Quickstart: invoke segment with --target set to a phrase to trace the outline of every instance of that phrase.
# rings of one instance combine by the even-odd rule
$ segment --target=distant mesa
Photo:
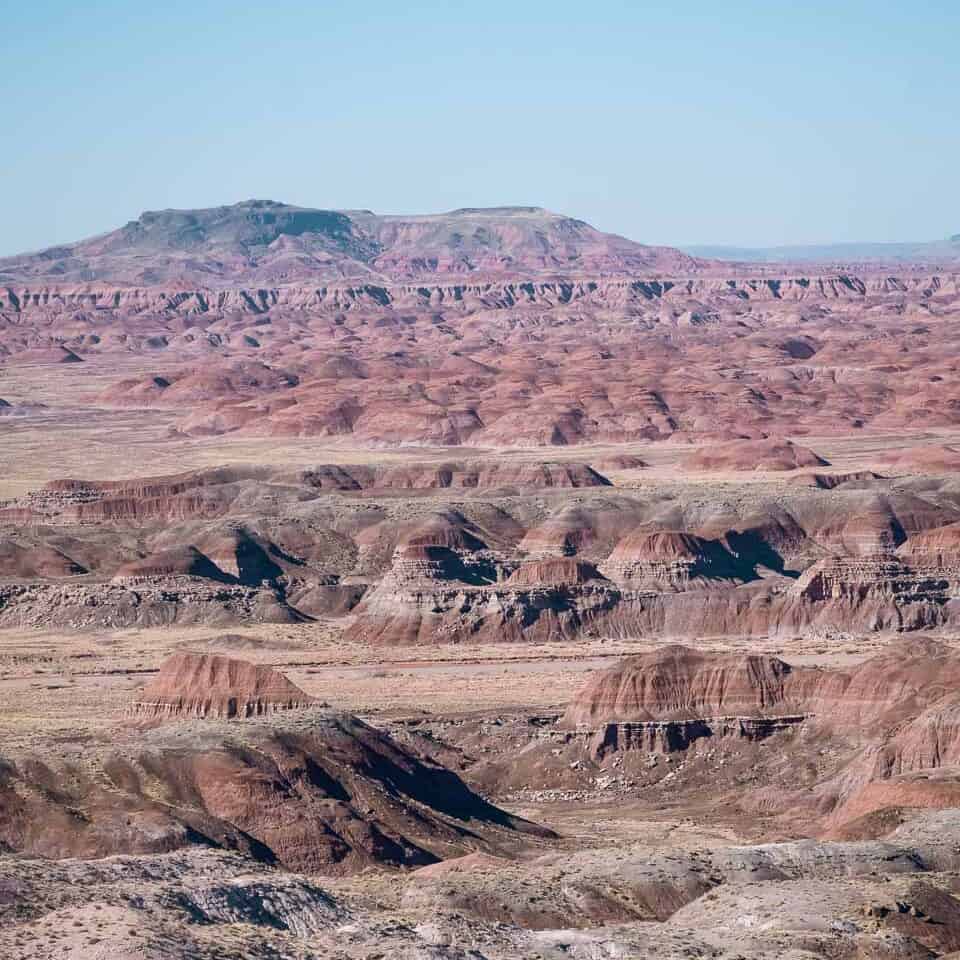
[[[241,719],[315,705],[316,701],[277,671],[269,667],[219,655],[184,652],[175,654],[164,662],[157,677],[141,691],[131,709],[134,715],[153,718]]]
[[[697,274],[703,262],[672,248],[649,246],[598,230],[583,221],[535,207],[464,208],[436,215],[382,216],[366,210],[328,210],[304,208],[267,200],[250,200],[232,205],[203,209],[151,211],[107,234],[38,252],[0,259],[0,276],[7,282],[56,284],[102,282],[143,285],[168,284],[214,287],[236,284],[267,286],[322,280],[384,281],[446,276],[485,275],[499,277],[673,275]]]

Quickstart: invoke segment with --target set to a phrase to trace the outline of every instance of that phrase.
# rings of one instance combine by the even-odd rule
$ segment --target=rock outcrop
[[[683,590],[709,579],[736,577],[736,564],[734,558],[718,543],[687,532],[655,530],[640,528],[619,541],[602,566],[614,580],[627,582],[636,589],[659,591]]]
[[[795,670],[778,658],[756,655],[709,654],[679,645],[669,645],[650,653],[626,659],[616,666],[593,677],[570,704],[564,716],[564,724],[593,726],[613,722],[696,720],[721,717],[764,717],[802,713],[797,697],[798,679]]]
[[[141,690],[130,710],[136,716],[167,719],[191,717],[195,718],[232,719],[266,715],[278,711],[312,706],[316,702],[279,672],[269,667],[213,654],[184,652],[175,654],[164,662],[157,677]]]
[[[161,853],[196,846],[238,850],[254,860],[316,874],[351,874],[373,865],[412,867],[479,849],[494,852],[500,842],[519,844],[552,836],[551,832],[497,808],[469,789],[457,775],[348,715],[317,710],[306,724],[283,725],[284,713],[265,721],[185,721],[157,726],[131,740],[118,734],[109,745],[84,746],[81,762],[64,765],[31,755],[0,761],[0,842],[4,849],[33,857],[59,858]]]
[[[702,741],[723,738],[760,741],[780,734],[780,748],[803,756],[804,744],[829,744],[841,760],[832,773],[810,787],[805,802],[821,814],[820,827],[830,835],[867,835],[884,825],[884,810],[954,808],[960,799],[960,658],[956,649],[928,640],[894,642],[887,650],[848,669],[794,668],[775,657],[710,653],[672,645],[627,660],[590,678],[567,707],[560,726],[586,738],[583,754],[598,764],[622,753],[670,753],[689,750]],[[802,727],[803,741],[782,739]]]

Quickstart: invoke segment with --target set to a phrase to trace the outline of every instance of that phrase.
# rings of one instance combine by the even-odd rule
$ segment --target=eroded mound
[[[229,719],[264,715],[277,711],[311,706],[316,702],[280,673],[269,667],[214,654],[182,652],[175,654],[163,663],[158,676],[139,692],[130,712],[138,716],[167,718],[184,717]]]
[[[550,832],[500,810],[470,790],[455,774],[348,715],[317,711],[302,723],[288,725],[208,720],[167,724],[101,745],[82,745],[82,758],[54,761],[28,754],[0,761],[0,847],[27,855],[56,858],[158,853],[198,845],[236,849],[257,860],[318,873],[350,873],[372,864],[423,865],[450,856],[551,836]]]
[[[793,699],[794,671],[788,664],[774,657],[751,655],[708,654],[680,645],[671,645],[643,655],[626,659],[615,667],[592,678],[569,705],[564,716],[565,723],[572,726],[618,722],[690,719],[732,716],[757,716],[796,712],[797,706]]]
[[[223,572],[205,555],[192,545],[183,545],[165,549],[122,565],[117,570],[114,576],[114,582],[120,582],[155,577],[193,577],[212,580],[226,583],[235,582],[235,578]]]
[[[710,756],[716,742],[757,742],[772,738],[778,749],[754,755],[756,790],[740,791],[735,800],[746,808],[769,811],[772,804],[788,820],[793,809],[807,829],[825,831],[828,836],[883,836],[901,822],[903,810],[953,808],[960,800],[960,653],[950,646],[925,639],[896,642],[881,653],[846,669],[794,668],[775,657],[708,653],[673,645],[627,660],[590,678],[569,705],[560,725],[584,738],[571,753],[561,753],[561,760],[609,764],[612,757],[687,752],[693,756]],[[782,784],[783,770],[761,772],[764,759],[791,757],[800,765],[790,788]],[[828,753],[831,758],[813,778],[803,765]]]
[[[760,440],[735,440],[728,443],[705,447],[683,459],[681,464],[684,469],[695,471],[774,471],[778,472],[795,470],[799,468],[829,466],[828,462],[808,448],[787,440],[768,439]]]
[[[545,587],[583,584],[595,580],[602,579],[595,567],[591,564],[571,558],[554,558],[554,559],[534,561],[521,566],[511,574],[505,583],[510,587]]]

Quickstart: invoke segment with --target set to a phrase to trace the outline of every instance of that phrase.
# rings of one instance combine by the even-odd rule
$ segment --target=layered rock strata
[[[178,717],[229,719],[266,715],[278,711],[312,706],[315,701],[279,672],[269,667],[218,655],[183,652],[175,654],[164,662],[157,677],[141,690],[131,708],[132,715],[166,719]]]

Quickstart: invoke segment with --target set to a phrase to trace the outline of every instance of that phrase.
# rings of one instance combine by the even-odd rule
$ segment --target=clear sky
[[[525,204],[545,206],[648,243],[774,244],[829,241],[936,239],[960,230],[960,0],[691,0],[668,2],[477,0],[470,2],[289,2],[9,0],[0,34],[0,166],[3,188],[0,255],[65,242],[117,227],[146,209],[216,205],[256,197],[331,208],[365,207],[384,213],[435,212],[462,206]]]

